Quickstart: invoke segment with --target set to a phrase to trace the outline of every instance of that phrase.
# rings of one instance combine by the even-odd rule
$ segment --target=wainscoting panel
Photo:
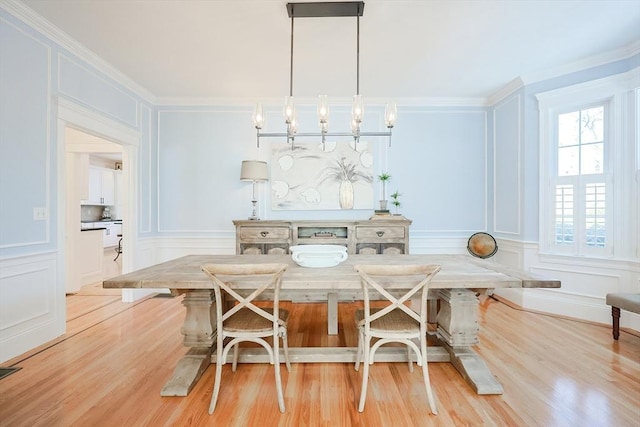
[[[468,254],[467,247],[468,238],[452,237],[424,237],[426,236],[415,237],[411,233],[409,242],[410,250],[410,254]]]
[[[587,259],[563,256],[541,255],[535,243],[498,239],[499,250],[494,258],[497,262],[548,278],[561,280],[562,286],[558,289],[501,289],[495,291],[496,295],[524,308],[609,325],[611,321],[611,308],[605,304],[606,293],[615,292],[640,292],[640,267],[637,263],[602,259]],[[640,315],[622,312],[621,326],[640,331]]]
[[[43,255],[27,256],[0,260],[0,362],[10,359],[64,333],[66,316],[64,293],[62,285],[56,283],[57,272],[56,265],[56,255],[52,253]]]

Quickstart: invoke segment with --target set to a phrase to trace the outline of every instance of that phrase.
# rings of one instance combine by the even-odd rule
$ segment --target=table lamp
[[[240,180],[245,181],[251,181],[253,186],[252,209],[253,207],[252,215],[247,219],[252,220],[257,220],[261,219],[257,215],[257,208],[256,183],[262,181],[268,181],[268,176],[267,163],[263,161],[250,160],[242,161]]]

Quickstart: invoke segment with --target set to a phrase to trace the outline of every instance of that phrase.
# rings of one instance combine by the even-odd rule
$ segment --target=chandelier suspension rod
[[[294,19],[293,12],[294,6],[292,5],[291,27],[290,42],[290,75],[289,96],[292,97],[293,95],[293,65],[294,43]]]
[[[356,95],[360,95],[359,88],[359,71],[360,67],[359,67],[360,45],[360,26],[359,21],[360,17],[361,16],[357,15],[357,33],[356,54],[356,63],[357,61],[356,68]]]

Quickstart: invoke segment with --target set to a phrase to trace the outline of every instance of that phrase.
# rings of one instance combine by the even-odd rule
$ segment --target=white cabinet
[[[78,255],[77,259],[73,260],[79,271],[80,286],[96,283],[103,280],[103,236],[99,229],[98,230],[84,231],[80,232],[79,239],[77,243],[78,249],[77,253]],[[79,288],[74,291],[79,290]]]
[[[115,179],[114,170],[90,166],[88,175],[89,183],[89,196],[88,200],[83,201],[83,204],[100,205],[115,205]]]
[[[102,199],[104,205],[115,205],[115,184],[114,171],[112,170],[106,169],[102,171],[101,177],[102,191]]]

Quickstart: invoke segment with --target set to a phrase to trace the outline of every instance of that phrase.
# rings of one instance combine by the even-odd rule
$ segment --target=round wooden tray
[[[492,256],[497,252],[498,248],[496,241],[489,233],[479,232],[474,234],[469,238],[467,248],[470,254],[476,257],[483,258],[488,258]]]

